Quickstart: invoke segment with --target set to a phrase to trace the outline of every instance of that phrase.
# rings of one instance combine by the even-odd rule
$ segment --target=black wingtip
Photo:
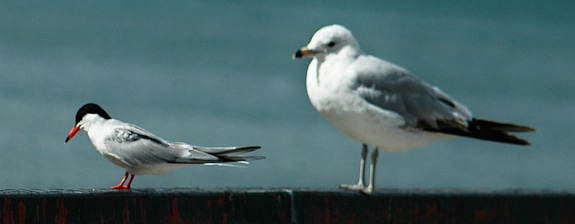
[[[474,124],[483,128],[501,131],[502,132],[534,132],[537,130],[534,128],[529,126],[513,124],[511,123],[499,122],[481,118],[474,118],[472,121]]]
[[[526,126],[499,122],[482,119],[474,119],[468,122],[468,126],[466,128],[456,127],[444,127],[435,129],[431,128],[427,128],[424,130],[442,133],[473,138],[503,143],[525,146],[532,145],[528,141],[507,133],[510,132],[531,132],[537,130],[534,128]]]

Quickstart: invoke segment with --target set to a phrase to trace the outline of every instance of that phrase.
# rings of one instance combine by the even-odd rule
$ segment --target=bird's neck
[[[341,48],[338,52],[330,54],[325,55],[324,60],[343,61],[351,61],[353,60],[362,54],[362,52],[359,48],[348,46]]]

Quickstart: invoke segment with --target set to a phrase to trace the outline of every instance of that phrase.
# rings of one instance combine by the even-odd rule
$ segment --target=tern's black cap
[[[81,121],[83,117],[87,114],[97,114],[101,117],[105,119],[111,119],[111,116],[103,109],[98,105],[94,103],[88,103],[84,105],[77,111],[77,113],[75,118],[76,120],[76,124]]]

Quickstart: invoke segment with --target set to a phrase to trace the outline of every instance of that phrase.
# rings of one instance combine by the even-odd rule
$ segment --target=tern
[[[521,145],[529,145],[529,142],[509,134],[509,132],[531,132],[536,130],[531,127],[477,118],[463,105],[436,87],[432,86],[417,78],[404,68],[370,55],[363,53],[351,32],[343,26],[335,24],[320,28],[312,37],[309,43],[297,51],[291,58],[313,57],[307,70],[306,85],[308,97],[318,112],[344,134],[362,143],[359,179],[358,184],[338,186],[342,188],[369,194],[375,190],[375,173],[379,149],[390,151],[405,151],[413,148],[422,147],[434,141],[461,136],[491,141]],[[370,178],[368,186],[364,183],[366,159],[369,145],[375,147],[371,155]]]
[[[137,126],[114,119],[103,109],[98,105],[91,102],[82,106],[77,112],[74,126],[70,131],[65,141],[66,144],[80,130],[86,131],[90,140],[98,152],[111,162],[125,169],[126,171],[120,183],[110,188],[115,189],[129,189],[135,175],[160,174],[189,165],[199,164],[210,165],[224,165],[221,163],[235,162],[246,163],[244,161],[265,159],[261,156],[244,156],[240,154],[257,150],[261,146],[227,147],[207,147],[195,146],[180,142],[173,142],[167,141]],[[129,176],[130,180],[125,184]]]

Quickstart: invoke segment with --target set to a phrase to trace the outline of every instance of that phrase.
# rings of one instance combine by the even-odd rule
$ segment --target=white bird
[[[527,141],[508,134],[507,132],[530,132],[536,130],[530,127],[475,118],[467,108],[436,87],[430,85],[418,79],[405,69],[376,57],[363,53],[351,32],[343,26],[337,24],[324,27],[316,32],[309,43],[294,54],[292,58],[312,57],[307,72],[306,84],[308,96],[313,106],[340,131],[352,138],[363,143],[361,155],[359,181],[354,185],[340,185],[340,188],[355,190],[369,194],[375,190],[375,169],[379,149],[391,151],[403,151],[418,147],[422,147],[436,140],[462,136],[492,141],[522,145],[530,145]],[[370,168],[370,183],[366,186],[364,180],[365,162],[370,144],[375,147]]]
[[[125,175],[119,184],[110,188],[115,189],[129,189],[135,175],[159,174],[193,164],[216,165],[223,165],[222,163],[264,159],[266,157],[256,156],[241,156],[240,154],[257,150],[260,146],[232,147],[208,147],[194,146],[181,142],[173,142],[167,141],[137,126],[114,119],[97,104],[89,103],[82,106],[77,112],[74,126],[70,131],[65,141],[67,142],[80,130],[86,131],[91,141],[99,153],[111,162],[125,169]],[[129,175],[130,181],[124,185]]]

